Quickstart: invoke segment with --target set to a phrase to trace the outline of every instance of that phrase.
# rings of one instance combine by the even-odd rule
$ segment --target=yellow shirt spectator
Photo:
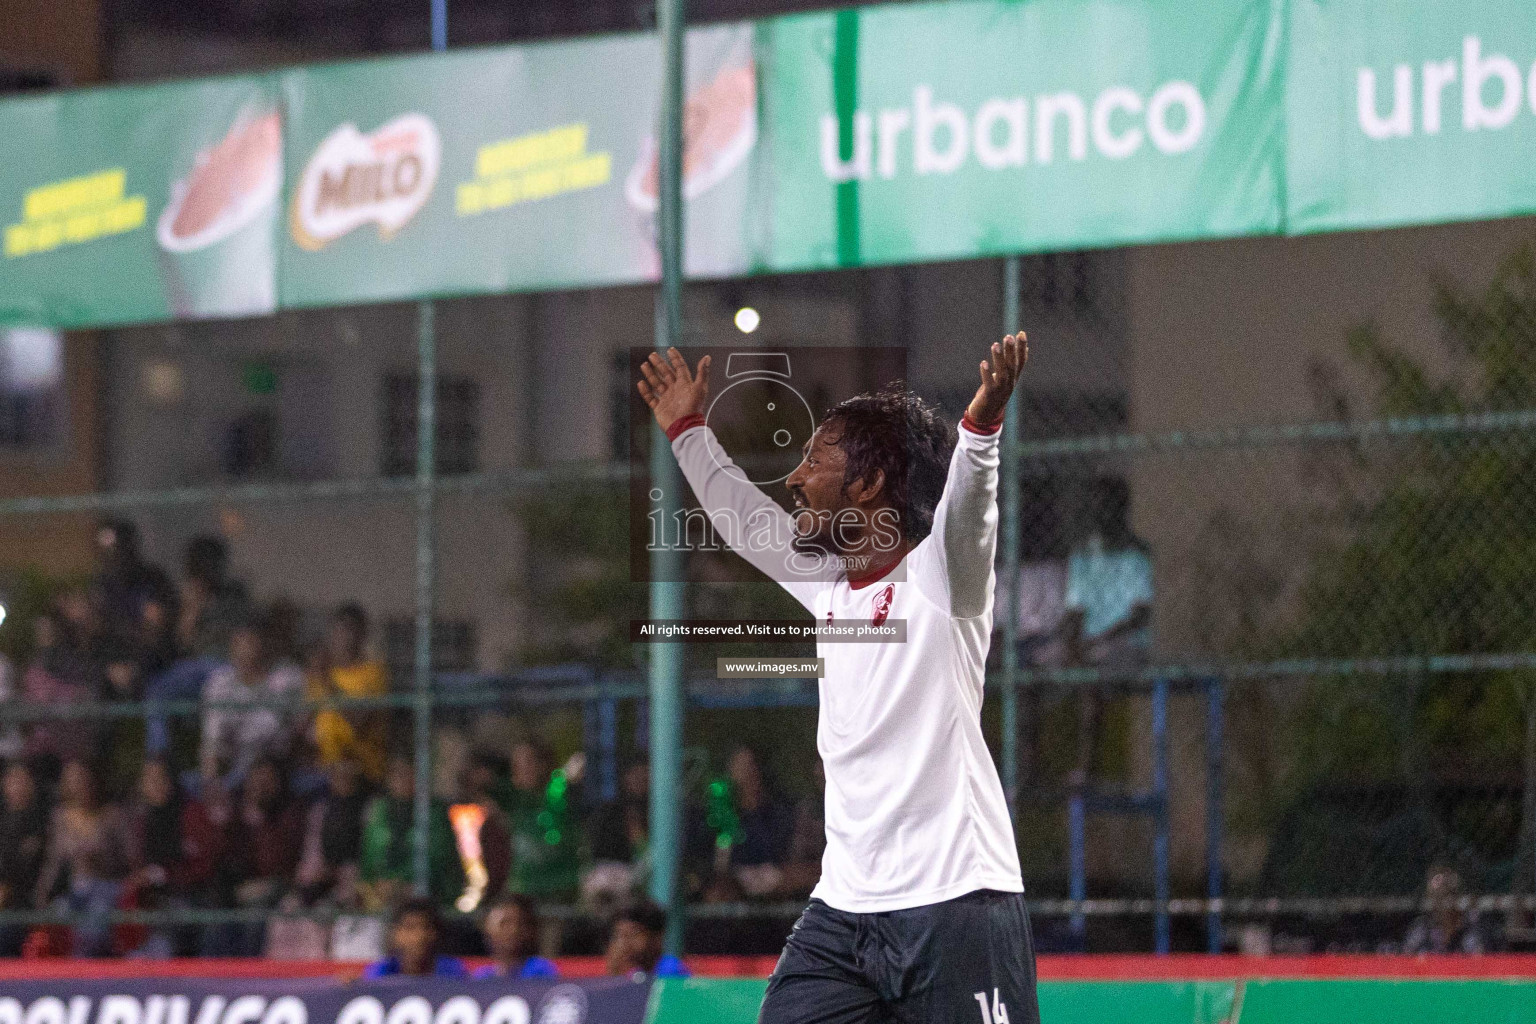
[[[322,765],[329,765],[349,756],[357,760],[366,776],[377,782],[383,778],[386,763],[387,719],[380,711],[345,711],[325,708],[315,716],[314,737]],[[312,686],[312,696],[321,703],[329,695],[356,697],[381,696],[389,691],[388,670],[382,662],[370,660],[350,665],[332,667],[327,674],[328,685]]]

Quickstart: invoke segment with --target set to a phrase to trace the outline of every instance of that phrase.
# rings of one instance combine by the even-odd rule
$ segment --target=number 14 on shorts
[[[1009,1020],[1006,1005],[1000,1000],[1000,990],[994,987],[990,1007],[985,991],[974,993],[974,997],[980,1007],[983,1024],[1009,1024]]]

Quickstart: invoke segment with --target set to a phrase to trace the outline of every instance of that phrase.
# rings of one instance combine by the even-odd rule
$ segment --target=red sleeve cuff
[[[691,414],[675,420],[665,431],[669,442],[674,441],[685,432],[695,427],[705,425],[706,421],[704,416],[700,414]]]
[[[996,423],[988,426],[978,424],[971,419],[968,414],[962,417],[961,425],[967,430],[978,435],[992,435],[998,433],[1002,426],[1002,420]]]

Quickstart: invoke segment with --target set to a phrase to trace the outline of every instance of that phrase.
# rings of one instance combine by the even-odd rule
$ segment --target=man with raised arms
[[[860,1024],[894,1020],[914,1024],[1032,1024],[1038,1020],[1033,956],[1016,845],[1003,791],[980,727],[985,667],[992,632],[1000,426],[1029,349],[1023,333],[993,345],[958,433],[921,399],[901,389],[862,395],[837,404],[821,421],[785,484],[795,504],[791,515],[745,478],[705,423],[711,364],[707,355],[692,370],[677,349],[649,356],[637,388],[668,436],[679,465],[704,510],[733,549],[784,587],[818,620],[905,621],[905,643],[817,643],[824,660],[817,741],[826,774],[826,844],[821,877],[772,974],[759,1024]]]

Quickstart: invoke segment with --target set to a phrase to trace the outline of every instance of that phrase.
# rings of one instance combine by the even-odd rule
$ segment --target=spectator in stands
[[[765,897],[778,891],[783,881],[783,867],[791,824],[792,810],[769,784],[759,757],[751,747],[741,745],[732,753],[729,763],[730,793],[735,806],[739,830],[737,840],[729,847],[729,868],[736,883],[748,897]]]
[[[620,779],[618,799],[602,806],[594,815],[589,829],[591,865],[582,878],[582,895],[585,902],[596,907],[622,903],[631,896],[648,870],[649,840],[649,805],[650,771],[647,761],[637,760],[626,767]]]
[[[231,784],[238,784],[259,758],[287,756],[294,736],[293,714],[270,706],[241,710],[227,705],[297,697],[304,684],[302,673],[293,664],[274,660],[264,622],[251,617],[236,626],[231,635],[228,664],[219,667],[209,677],[202,693],[205,703],[226,705],[208,708],[203,715],[200,762],[203,775],[224,775]]]
[[[94,668],[86,652],[82,650],[70,623],[60,611],[52,610],[37,617],[33,622],[34,638],[33,655],[21,680],[21,691],[25,700],[39,704],[71,704],[94,699]],[[25,755],[32,760],[45,762],[53,775],[65,760],[90,758],[95,752],[98,731],[89,720],[41,720],[27,728]]]
[[[486,870],[485,891],[494,894],[504,892],[510,871],[512,852],[510,830],[497,796],[506,789],[504,763],[485,753],[475,753],[471,757],[461,779],[463,802],[477,805],[485,816],[479,831],[480,855]]]
[[[333,613],[327,634],[324,659],[315,667],[309,682],[312,698],[321,701],[334,696],[359,697],[379,696],[389,692],[388,672],[383,662],[368,657],[366,651],[369,630],[366,612],[358,604],[345,604]],[[375,782],[381,780],[385,772],[388,717],[381,711],[356,711],[327,708],[315,715],[314,740],[323,766],[346,756],[354,757],[359,763],[366,777]]]
[[[330,765],[327,772],[328,787],[324,796],[313,804],[308,813],[301,857],[296,877],[297,887],[303,902],[309,904],[328,902],[345,907],[354,906],[357,897],[364,817],[368,807],[369,796],[363,787],[360,769],[355,759],[344,757]]]
[[[146,752],[146,720],[140,717],[126,716],[109,719],[101,728],[99,762],[102,795],[109,801],[131,800]],[[142,647],[116,638],[104,638],[101,645],[105,683],[101,695],[108,701],[136,702],[143,698]]]
[[[796,805],[790,831],[782,890],[788,896],[800,897],[810,894],[820,877],[822,856],[826,845],[824,811],[825,771],[819,758],[815,764],[816,792]]]
[[[541,926],[536,906],[531,898],[520,894],[505,894],[493,901],[484,919],[483,932],[492,963],[475,970],[473,977],[477,979],[508,978],[547,978],[560,976],[556,964],[536,954]]]
[[[48,812],[39,794],[35,776],[26,761],[16,760],[7,763],[0,778],[0,910],[14,911],[29,909],[43,865],[47,844]],[[24,929],[0,925],[0,956],[18,955],[24,936]]]
[[[180,590],[180,614],[175,628],[180,648],[189,658],[220,659],[228,649],[235,630],[248,621],[252,611],[250,596],[246,586],[229,575],[227,546],[219,537],[199,536],[189,543],[185,554],[184,575]]]
[[[245,585],[229,578],[227,549],[221,539],[206,536],[194,538],[186,549],[183,580],[179,592],[179,611],[168,632],[178,658],[146,679],[147,700],[197,700],[210,674],[226,661],[234,628],[248,619],[252,611]],[[164,756],[172,744],[172,723],[189,721],[155,716],[149,720],[146,730],[147,751],[153,756]]]
[[[134,525],[125,521],[106,521],[98,528],[96,539],[98,566],[91,588],[92,601],[105,636],[135,644],[141,639],[145,604],[155,603],[167,611],[171,620],[175,620],[178,610],[176,590],[163,570],[145,561],[140,554],[138,532]]]
[[[1483,954],[1489,952],[1489,939],[1478,916],[1463,909],[1455,902],[1464,894],[1460,872],[1445,863],[1435,863],[1426,876],[1425,897],[1434,903],[1425,913],[1413,921],[1404,939],[1404,953],[1417,955],[1430,954]]]
[[[668,978],[687,977],[691,974],[677,957],[663,952],[667,920],[665,912],[653,903],[638,900],[620,911],[612,920],[605,955],[607,975],[643,980],[647,977]]]
[[[511,783],[502,802],[512,837],[512,866],[508,884],[509,891],[527,894],[537,899],[567,899],[577,891],[580,872],[579,847],[573,803],[572,780],[566,770],[554,770],[551,752],[540,742],[530,738],[516,742],[511,753]]]
[[[235,800],[219,778],[201,779],[196,797],[184,800],[181,829],[182,853],[174,883],[176,899],[194,908],[215,909],[230,907],[233,903],[235,885],[239,880],[240,868],[231,852],[234,837]],[[201,931],[201,953],[207,956],[231,955],[243,937],[238,929],[225,926],[211,926]]]
[[[55,908],[75,917],[74,950],[80,956],[102,956],[110,952],[110,929],[106,916],[117,906],[128,870],[127,856],[129,833],[126,818],[119,808],[101,803],[96,776],[83,761],[67,761],[61,774],[58,805],[52,813],[48,851],[34,894],[38,907],[47,907],[58,893]]]
[[[1129,528],[1129,491],[1123,480],[1102,477],[1095,481],[1091,492],[1088,533],[1069,556],[1063,627],[1068,663],[1122,673],[1134,671],[1146,663],[1150,647],[1150,627],[1153,592],[1153,567],[1145,545]],[[1094,760],[1102,708],[1101,689],[1083,686],[1079,699],[1079,746],[1073,784],[1085,786]]]
[[[376,907],[394,904],[409,888],[411,883],[414,835],[414,765],[408,757],[394,757],[388,764],[384,793],[370,803],[364,825],[360,868],[365,904]],[[462,893],[464,886],[463,870],[445,806],[433,800],[428,835],[428,866],[431,897],[441,904],[449,904]]]
[[[20,756],[24,748],[22,731],[14,721],[0,723],[0,760],[10,760]],[[15,666],[7,656],[0,652],[0,704],[9,703],[19,696],[19,683]]]
[[[363,976],[370,979],[401,976],[464,979],[469,975],[462,961],[439,953],[443,932],[442,922],[435,903],[428,899],[412,899],[402,903],[393,915],[389,937],[390,956],[367,966]]]
[[[137,910],[156,910],[165,908],[177,882],[183,856],[183,801],[166,761],[153,758],[146,761],[139,776],[137,797],[128,810],[128,843],[129,881]],[[171,932],[161,929],[150,934],[135,955],[163,958],[175,955],[176,941]]]
[[[271,909],[284,894],[297,866],[301,848],[303,828],[303,810],[288,792],[287,781],[278,761],[264,756],[252,766],[241,788],[235,816],[231,853],[239,866],[239,878],[234,891],[236,906],[248,909]],[[246,955],[259,955],[261,948],[259,927],[246,932]]]

